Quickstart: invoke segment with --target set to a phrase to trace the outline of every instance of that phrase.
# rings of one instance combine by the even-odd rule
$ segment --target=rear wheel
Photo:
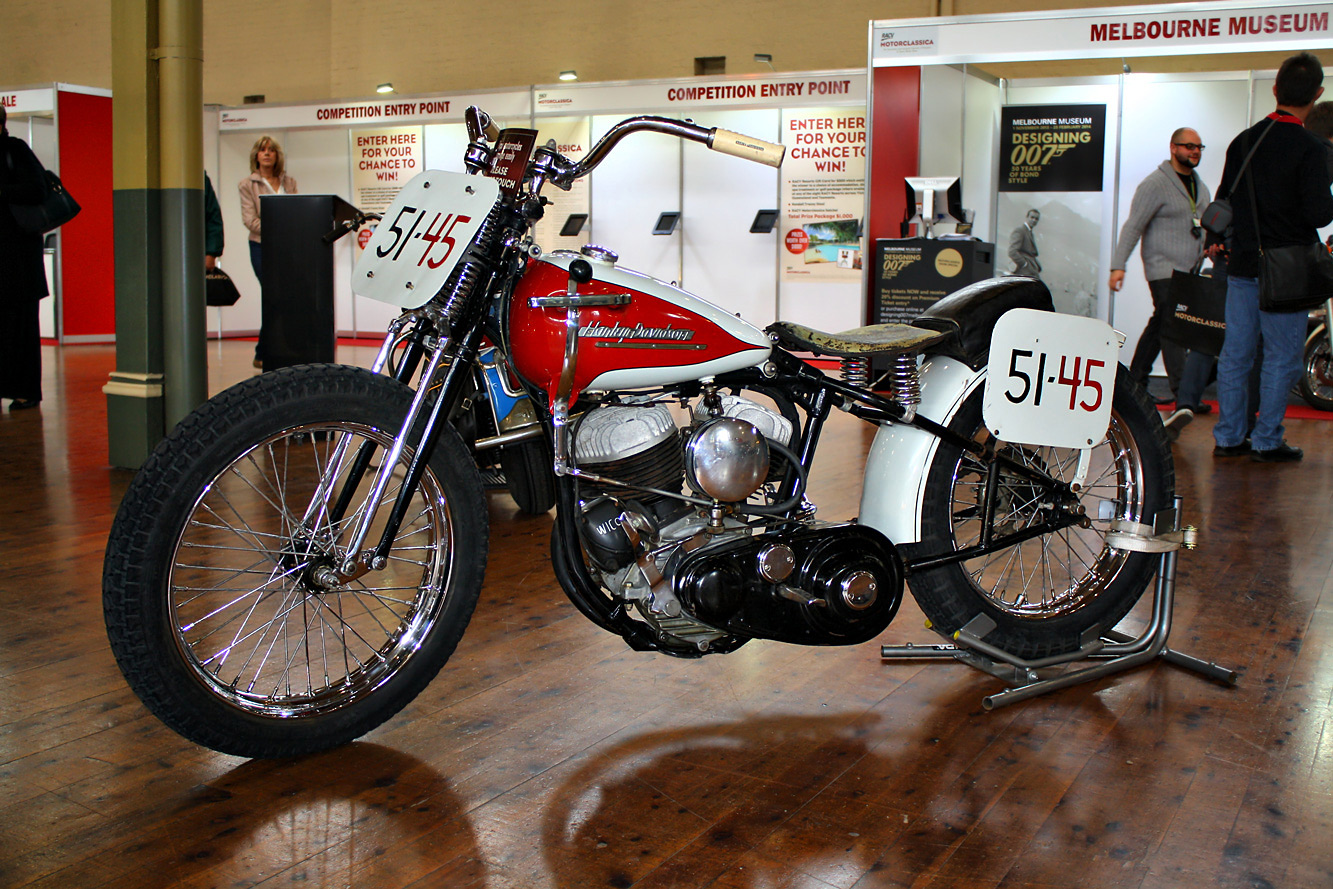
[[[350,581],[337,577],[354,526],[367,510],[371,484],[406,413],[411,390],[385,377],[340,366],[305,366],[262,375],[223,392],[182,422],[148,459],[124,498],[108,542],[102,592],[111,650],[133,690],[160,719],[187,738],[225,753],[250,757],[290,756],[332,747],[356,738],[390,718],[421,691],[451,655],[476,605],[486,559],[486,509],[475,465],[451,426],[444,430],[382,568]],[[395,468],[365,543],[377,545],[411,457],[405,450]],[[329,507],[365,444],[371,460],[341,519],[331,520]]]
[[[551,448],[543,437],[504,447],[500,450],[500,463],[505,477],[506,485],[521,512],[534,515],[548,512],[555,505],[556,491]]]
[[[1086,528],[1075,525],[973,559],[916,573],[909,578],[913,594],[933,626],[949,635],[981,613],[997,624],[986,641],[1021,657],[1033,658],[1073,651],[1089,631],[1101,632],[1115,625],[1142,595],[1157,567],[1159,557],[1110,548],[1104,541],[1112,518],[1151,523],[1156,513],[1172,503],[1175,473],[1163,426],[1148,395],[1121,366],[1117,375],[1111,421],[1106,438],[1092,449],[1090,470],[1078,498],[1092,524]],[[987,466],[960,448],[941,443],[929,470],[922,520],[922,543],[913,549],[913,555],[948,553],[980,543]],[[950,425],[950,429],[981,443],[993,443],[999,453],[1065,482],[1074,478],[1080,455],[1078,450],[1013,444],[995,440],[982,421],[982,390],[972,393]],[[1051,510],[1050,500],[1037,485],[1013,472],[1000,473],[994,535],[1013,534],[1045,521]]]

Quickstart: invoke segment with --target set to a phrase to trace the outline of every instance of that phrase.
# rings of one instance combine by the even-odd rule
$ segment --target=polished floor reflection
[[[489,495],[493,537],[486,585],[473,623],[444,672],[406,711],[357,744],[299,761],[247,762],[192,746],[150,717],[121,680],[101,628],[100,575],[105,535],[130,473],[107,468],[104,384],[114,361],[110,347],[44,348],[47,400],[36,410],[0,413],[0,487],[7,509],[0,535],[0,886],[367,887],[782,887],[1328,887],[1333,879],[1333,606],[1333,422],[1289,421],[1287,438],[1307,451],[1303,464],[1278,466],[1212,458],[1211,416],[1195,419],[1175,447],[1179,488],[1203,546],[1182,556],[1172,646],[1240,670],[1240,684],[1229,689],[1162,663],[990,713],[979,702],[1002,685],[961,665],[881,664],[878,642],[930,641],[912,602],[877,643],[827,651],[753,642],[733,654],[691,661],[634,653],[580,617],[558,589],[545,558],[552,520],[519,515],[506,494]],[[814,498],[829,519],[854,515],[868,428],[839,416],[815,474]],[[251,343],[210,345],[210,385],[216,389],[250,374]],[[339,360],[366,364],[372,350],[343,347]]]

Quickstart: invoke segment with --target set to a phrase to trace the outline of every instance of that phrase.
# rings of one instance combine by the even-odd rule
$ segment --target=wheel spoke
[[[980,593],[1002,610],[1013,615],[1041,617],[1068,612],[1094,596],[1125,560],[1124,552],[1108,549],[1101,541],[1109,524],[1096,518],[1098,502],[1106,499],[1116,504],[1116,515],[1121,516],[1134,512],[1129,506],[1139,494],[1138,456],[1133,442],[1115,417],[1106,438],[1092,448],[1092,471],[1078,495],[1086,510],[1095,517],[1090,529],[1072,525],[969,560],[965,565]],[[1070,509],[1040,484],[1012,471],[1003,471],[995,495],[993,532],[998,536],[1022,532],[1052,520],[1051,509]],[[982,525],[986,469],[967,453],[961,457],[955,474],[950,513],[954,527],[955,546],[962,548],[979,544],[985,530]],[[1081,456],[1080,450],[1048,447],[1034,448],[986,440],[1017,465],[1060,481],[1071,481]]]

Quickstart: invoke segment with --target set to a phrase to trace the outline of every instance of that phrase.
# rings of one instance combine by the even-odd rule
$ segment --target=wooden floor
[[[46,400],[39,410],[0,414],[0,490],[7,508],[0,536],[0,886],[85,887],[721,887],[1330,887],[1333,870],[1333,422],[1290,421],[1287,437],[1307,450],[1303,465],[1263,465],[1211,457],[1211,417],[1197,419],[1176,447],[1178,484],[1204,545],[1182,556],[1173,646],[1242,671],[1239,687],[1228,689],[1163,663],[990,713],[979,702],[1000,683],[960,665],[881,664],[877,643],[832,651],[754,642],[734,654],[688,662],[631,651],[581,618],[558,590],[544,556],[551,520],[518,516],[507,495],[491,495],[492,549],[486,586],[473,624],[445,671],[408,710],[356,745],[299,761],[246,762],[194,747],[150,717],[123,682],[108,650],[100,610],[101,556],[109,524],[130,474],[108,468],[103,385],[114,362],[110,347],[45,348]],[[826,517],[852,515],[867,432],[845,418],[833,429],[814,495]],[[213,388],[250,375],[248,343],[209,347]],[[929,641],[911,602],[881,641]],[[370,351],[348,349],[339,359],[365,364]]]

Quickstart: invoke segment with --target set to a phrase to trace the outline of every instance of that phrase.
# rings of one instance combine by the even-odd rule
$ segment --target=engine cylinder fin
[[[673,492],[680,492],[684,471],[683,453],[676,437],[672,437],[644,451],[620,459],[601,462],[593,467],[598,475],[616,480],[628,485],[635,485]],[[626,489],[590,481],[582,481],[581,488],[585,499],[590,495],[627,496]],[[645,495],[642,499],[651,499],[653,495]]]

